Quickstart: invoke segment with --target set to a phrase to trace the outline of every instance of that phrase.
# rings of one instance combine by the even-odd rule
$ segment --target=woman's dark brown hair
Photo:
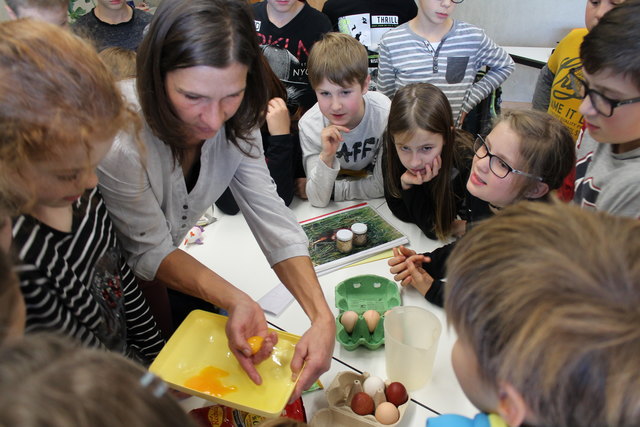
[[[260,125],[268,100],[268,93],[263,83],[265,62],[259,59],[261,54],[257,41],[251,10],[247,2],[240,0],[172,0],[162,2],[155,13],[148,32],[138,50],[137,65],[137,88],[142,109],[147,123],[156,136],[170,146],[175,159],[180,160],[184,149],[188,127],[177,115],[168,97],[165,85],[167,73],[178,69],[202,66],[225,68],[234,63],[238,63],[248,67],[246,90],[241,104],[236,114],[224,123],[228,141],[238,146],[237,139],[249,139],[251,131]]]

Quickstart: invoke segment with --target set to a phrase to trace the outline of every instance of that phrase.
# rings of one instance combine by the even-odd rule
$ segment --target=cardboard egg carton
[[[326,426],[339,427],[362,426],[384,426],[376,420],[375,415],[359,415],[354,412],[347,401],[350,396],[351,387],[353,387],[354,381],[359,380],[362,384],[370,375],[367,373],[360,374],[350,371],[339,372],[325,392],[330,407],[319,410],[313,417],[309,425],[312,427],[322,427]],[[406,402],[398,407],[399,413],[399,418],[397,422],[386,426],[396,426],[400,423],[409,404],[411,397]]]

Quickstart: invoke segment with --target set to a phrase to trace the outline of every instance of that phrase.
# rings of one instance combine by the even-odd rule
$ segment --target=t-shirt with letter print
[[[377,90],[378,64],[379,60],[378,45],[381,38],[387,31],[414,18],[417,13],[417,7],[414,0],[329,0],[324,3],[322,11],[328,16],[335,31],[351,35],[358,40],[367,48],[369,57],[369,72],[371,79],[369,90]]]
[[[360,123],[350,131],[342,134],[343,139],[337,151],[332,167],[328,167],[319,157],[322,150],[321,131],[331,123],[323,116],[317,103],[299,121],[300,141],[303,154],[303,163],[307,177],[306,193],[313,206],[325,206],[329,203],[333,191],[334,201],[377,198],[383,196],[382,164],[382,135],[386,126],[391,102],[386,96],[378,92],[368,91],[363,97],[365,105],[364,115]],[[341,170],[348,172],[365,170],[373,173],[359,179],[347,178],[337,179]]]
[[[253,5],[256,31],[259,43],[273,71],[284,84],[287,89],[287,104],[291,107],[289,111],[295,111],[296,106],[301,106],[304,112],[311,107],[316,101],[315,93],[310,86],[308,81],[307,66],[308,55],[314,43],[321,38],[324,33],[331,31],[331,25],[327,17],[319,11],[305,3],[302,9],[293,19],[282,27],[278,27],[269,20],[267,10],[267,1],[262,1]]]

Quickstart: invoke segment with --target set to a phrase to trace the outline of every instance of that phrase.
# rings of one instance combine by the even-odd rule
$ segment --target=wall
[[[568,33],[573,28],[584,27],[584,11],[587,0],[539,0],[535,1],[515,0],[466,0],[458,6],[453,14],[455,18],[471,23],[484,29],[489,36],[499,45],[513,46],[552,47]],[[532,97],[539,70],[534,68],[516,64],[516,70],[503,85],[503,100],[507,102],[530,102]]]

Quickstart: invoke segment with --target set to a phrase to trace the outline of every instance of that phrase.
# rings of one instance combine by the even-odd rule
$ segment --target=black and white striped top
[[[77,339],[87,346],[106,348],[123,353],[144,363],[149,363],[158,354],[164,343],[148,305],[138,286],[137,280],[124,260],[116,240],[116,235],[99,191],[95,188],[86,192],[73,206],[73,224],[71,233],[58,231],[27,215],[22,215],[14,220],[13,235],[14,250],[18,256],[16,270],[20,277],[21,288],[27,308],[27,331],[58,331]]]

